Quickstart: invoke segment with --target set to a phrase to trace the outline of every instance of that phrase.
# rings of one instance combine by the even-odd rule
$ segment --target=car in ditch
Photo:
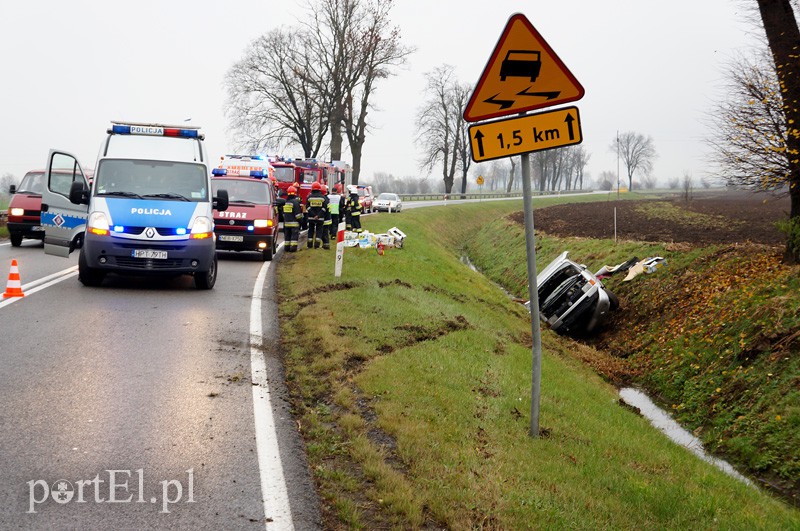
[[[574,262],[568,258],[569,251],[565,251],[554,260],[537,275],[540,319],[548,324],[558,334],[581,335],[591,333],[597,329],[610,314],[619,307],[619,300],[594,274],[587,270],[587,266]]]

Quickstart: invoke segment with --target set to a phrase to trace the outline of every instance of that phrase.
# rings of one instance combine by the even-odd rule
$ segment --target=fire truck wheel
[[[261,251],[263,261],[271,261],[274,255],[275,250],[274,248],[275,242],[275,238],[273,237],[271,242],[267,246],[266,248]]]

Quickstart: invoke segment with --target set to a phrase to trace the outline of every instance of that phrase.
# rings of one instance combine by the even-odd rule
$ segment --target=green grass
[[[342,278],[333,278],[333,252],[306,251],[282,257],[279,275],[280,310],[287,379],[323,501],[326,528],[411,528],[438,526],[455,529],[488,528],[670,529],[798,528],[800,515],[779,502],[731,478],[672,443],[640,417],[619,405],[615,389],[578,359],[592,354],[545,330],[540,421],[542,438],[529,438],[531,356],[529,315],[491,282],[458,262],[467,242],[488,246],[478,260],[513,293],[524,284],[524,273],[518,273],[520,236],[502,223],[503,216],[520,209],[520,200],[421,209],[367,217],[362,224],[375,233],[396,225],[409,235],[405,250],[389,249],[383,257],[370,250],[346,249]],[[561,243],[540,241],[542,260],[561,251]],[[599,245],[592,252],[614,263]],[[481,228],[494,221],[496,230],[483,234]],[[614,250],[625,260],[629,249]],[[494,239],[494,250],[490,252],[486,239]],[[555,198],[534,201],[537,207]]]

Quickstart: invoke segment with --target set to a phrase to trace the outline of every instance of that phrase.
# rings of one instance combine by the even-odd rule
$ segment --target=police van
[[[77,158],[64,151],[50,150],[46,167],[42,204],[41,224],[45,232],[45,253],[66,257],[74,250],[79,249],[79,279],[85,286],[99,286],[108,273],[139,275],[192,275],[198,289],[212,289],[216,281],[217,269],[212,209],[226,211],[228,204],[227,191],[220,189],[212,196],[210,168],[203,141],[204,136],[197,127],[142,123],[113,122],[99,152],[91,186]]]

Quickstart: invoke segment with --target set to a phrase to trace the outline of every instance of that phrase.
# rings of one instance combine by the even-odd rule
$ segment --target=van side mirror
[[[9,188],[9,194],[12,195],[16,193],[17,188],[15,184],[11,184]]]
[[[70,190],[69,199],[71,203],[76,204],[89,204],[89,197],[88,190],[84,187],[84,183],[81,181],[73,181],[71,185]]]
[[[228,209],[229,203],[229,198],[227,190],[223,189],[219,189],[217,192],[217,196],[213,198],[213,208],[219,211],[224,211]]]

